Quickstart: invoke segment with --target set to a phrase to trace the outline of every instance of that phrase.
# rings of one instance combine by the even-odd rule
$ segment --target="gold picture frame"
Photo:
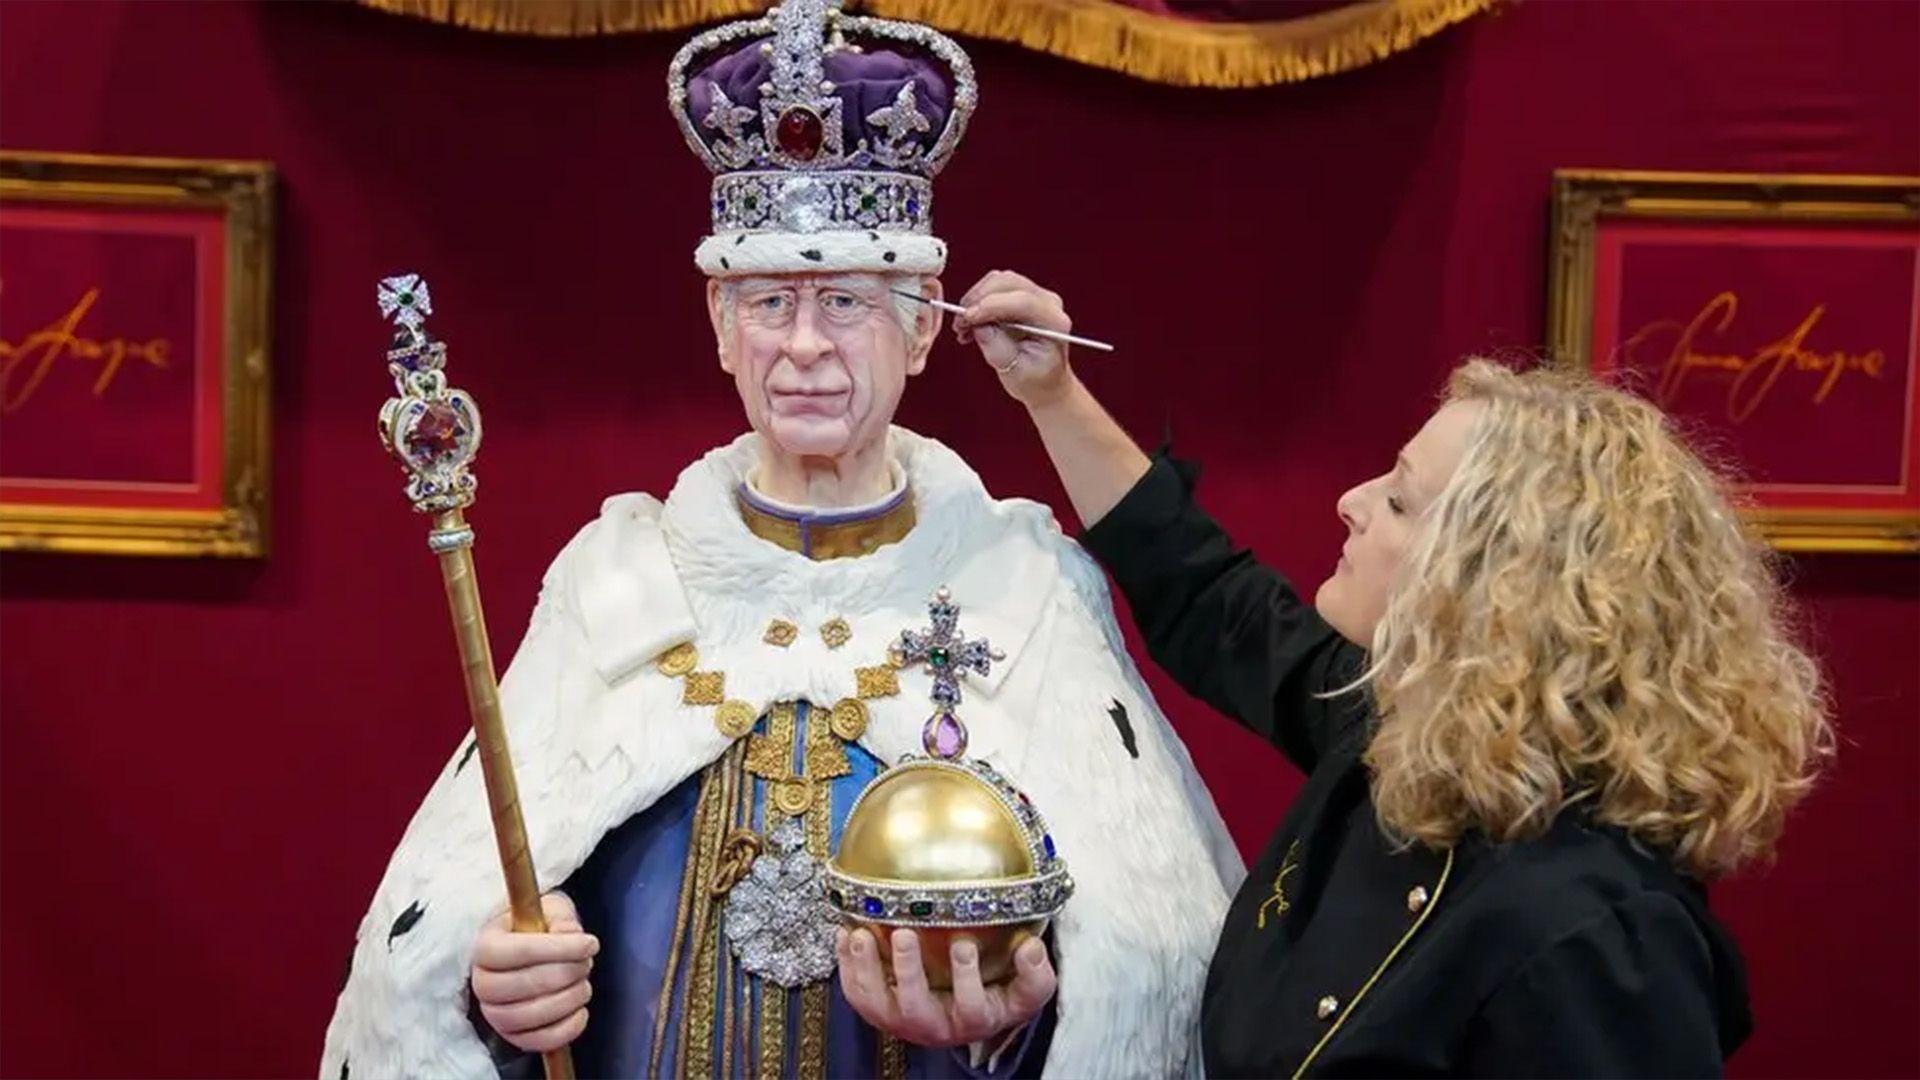
[[[1612,357],[1595,357],[1596,254],[1601,231],[1609,222],[1751,223],[1758,234],[1771,227],[1846,227],[1900,231],[1920,226],[1920,177],[1775,174],[1738,174],[1560,169],[1553,174],[1548,285],[1548,345],[1554,361],[1591,370],[1612,363]],[[1912,485],[1920,482],[1909,466],[1903,473],[1903,494],[1881,506],[1860,506],[1861,500],[1836,499],[1834,506],[1768,505],[1764,498],[1753,499],[1746,516],[1774,548],[1788,552],[1920,553],[1920,512],[1912,507]],[[1920,460],[1911,440],[1920,439],[1916,402],[1920,402],[1920,355],[1908,354],[1908,421],[1902,462]]]
[[[218,432],[193,451],[211,462],[217,452],[218,478],[205,477],[202,504],[189,508],[143,505],[113,505],[109,496],[96,505],[75,505],[42,496],[38,502],[11,489],[0,501],[0,550],[155,556],[263,557],[268,553],[271,486],[271,320],[275,170],[271,164],[256,161],[200,160],[0,150],[0,204],[41,208],[138,208],[162,214],[173,209],[211,219],[204,211],[215,210],[224,226],[221,286],[194,302],[210,306],[217,293],[220,325]]]

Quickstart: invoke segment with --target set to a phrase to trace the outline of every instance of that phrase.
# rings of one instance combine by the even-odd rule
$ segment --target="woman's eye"
[[[828,294],[821,298],[824,305],[830,309],[843,312],[855,309],[858,305],[858,300],[850,295],[846,294]]]
[[[784,307],[787,298],[777,295],[773,295],[759,298],[754,304],[761,309],[768,311],[776,311]]]

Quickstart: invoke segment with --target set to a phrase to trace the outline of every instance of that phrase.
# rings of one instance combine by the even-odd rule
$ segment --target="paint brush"
[[[1010,322],[997,324],[1008,330],[1032,336],[1049,339],[1110,353],[1116,351],[1113,345],[1100,341],[1067,333],[1033,326],[1027,324]],[[955,314],[965,314],[966,310],[963,306],[940,300],[932,299],[904,289],[891,289],[897,295],[929,305],[939,310]]]

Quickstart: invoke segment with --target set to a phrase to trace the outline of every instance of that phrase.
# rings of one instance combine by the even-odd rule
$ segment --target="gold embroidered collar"
[[[747,529],[755,536],[815,560],[860,557],[907,537],[917,521],[910,489],[904,486],[880,503],[865,508],[825,511],[798,510],[778,505],[753,492],[749,483],[742,482],[736,490],[736,502]]]

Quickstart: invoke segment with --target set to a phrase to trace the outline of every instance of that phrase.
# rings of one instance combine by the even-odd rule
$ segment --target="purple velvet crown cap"
[[[826,54],[821,62],[827,79],[835,86],[831,94],[841,100],[842,143],[850,149],[861,144],[874,145],[884,136],[884,129],[867,118],[894,103],[902,87],[912,82],[917,110],[929,121],[926,130],[912,133],[908,140],[922,148],[916,160],[923,163],[949,120],[953,99],[952,74],[935,57],[886,48],[857,52],[841,50]],[[734,104],[752,108],[754,115],[742,125],[745,133],[763,135],[773,144],[779,132],[764,132],[759,106],[761,93],[771,78],[774,63],[761,47],[765,39],[756,39],[708,64],[688,81],[688,99],[691,116],[706,117],[712,109],[716,87]],[[700,136],[711,148],[718,132],[701,127]],[[924,174],[925,168],[911,169]]]

